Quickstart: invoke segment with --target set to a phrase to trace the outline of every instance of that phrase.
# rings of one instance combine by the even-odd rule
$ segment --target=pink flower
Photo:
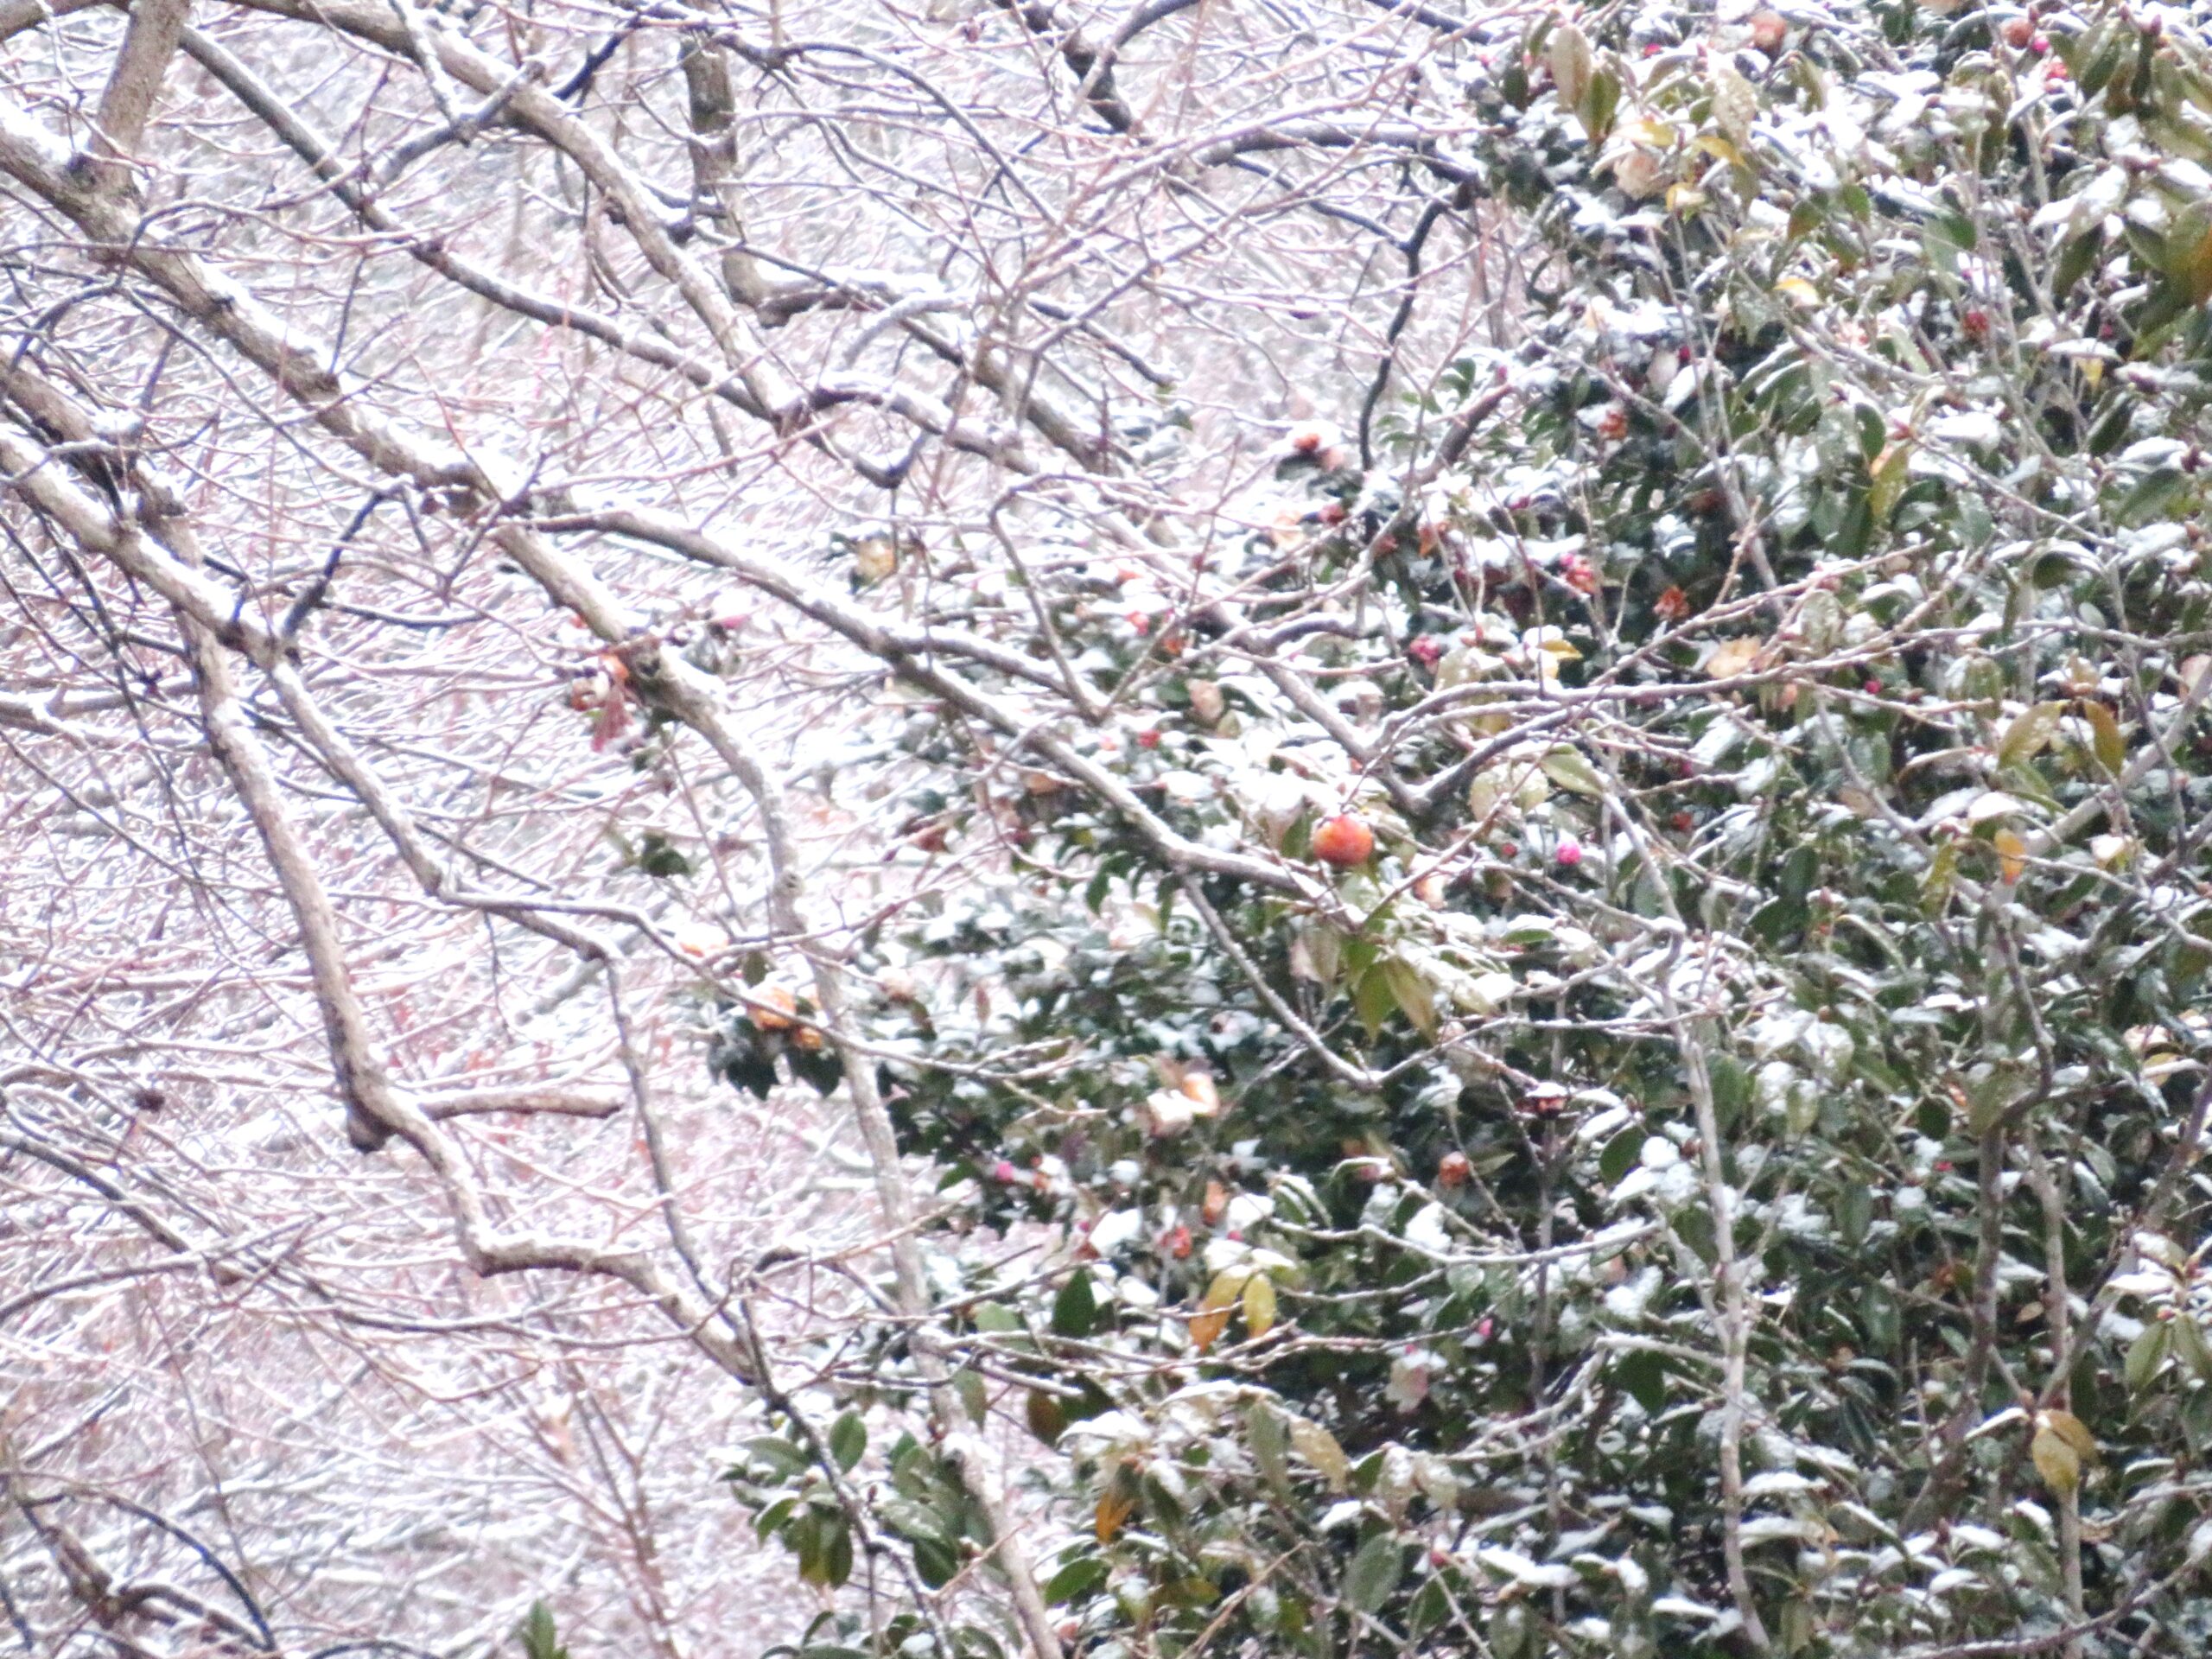
[[[1001,1159],[995,1163],[993,1171],[993,1179],[1003,1184],[1012,1184],[1019,1179],[1019,1172],[1010,1160]]]
[[[1577,841],[1571,839],[1562,841],[1556,849],[1554,855],[1557,863],[1563,868],[1572,868],[1579,865],[1583,856],[1583,850]]]

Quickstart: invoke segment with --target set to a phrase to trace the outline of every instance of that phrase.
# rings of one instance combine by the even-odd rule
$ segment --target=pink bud
[[[993,1170],[993,1179],[1003,1184],[1012,1184],[1019,1179],[1019,1173],[1015,1166],[1011,1161],[1002,1159],[996,1162]]]
[[[1556,849],[1554,856],[1558,864],[1564,868],[1573,868],[1582,861],[1583,852],[1578,842],[1572,839],[1561,841]]]

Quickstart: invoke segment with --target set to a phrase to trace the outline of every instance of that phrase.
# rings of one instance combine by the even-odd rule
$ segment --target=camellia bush
[[[849,1586],[806,1652],[1113,1655],[2182,1654],[2212,1643],[2212,1287],[2205,1279],[2212,723],[2204,416],[2212,372],[2212,46],[2183,9],[1815,4],[1518,11],[1469,18],[1423,96],[1457,114],[1405,165],[1452,181],[1461,209],[1522,234],[1510,330],[1416,397],[1389,378],[1280,440],[1243,529],[1149,514],[1141,471],[1116,487],[1116,537],[1037,505],[1001,562],[950,545],[861,544],[854,588],[967,642],[960,662],[836,626],[889,664],[911,863],[963,853],[982,874],[868,935],[853,1040],[826,1051],[811,994],[772,983],[724,1002],[713,1066],[738,1088],[867,1063],[904,1152],[936,1173],[908,1225],[927,1305],[842,1334],[729,1479],[811,1584]],[[1007,1584],[963,1447],[1013,1438],[1032,1571]],[[1173,453],[1173,399],[1136,439]]]
[[[1444,0],[0,0],[0,1616],[24,1653],[829,1659],[2115,1659],[2212,1651],[2212,1195],[2201,1160],[2212,1099],[2212,597],[2202,510],[2212,485],[2212,19],[2186,7],[1794,0],[1590,6]]]

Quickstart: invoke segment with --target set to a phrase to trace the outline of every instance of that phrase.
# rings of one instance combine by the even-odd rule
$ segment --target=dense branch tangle
[[[7,1424],[8,1549],[43,1564],[15,1621],[27,1649],[285,1649],[391,1632],[443,1652],[494,1643],[547,1583],[605,1643],[711,1651],[740,1608],[712,1523],[669,1521],[741,1427],[758,1427],[741,1483],[858,1643],[1048,1655],[1128,1626],[1203,1648],[1226,1630],[1399,1643],[1402,1551],[1423,1541],[1420,1620],[1455,1654],[1593,1639],[1569,1592],[1655,1617],[1628,1538],[1688,1514],[1669,1614],[1785,1649],[1859,1599],[1777,1547],[1831,1542],[1811,1491],[1926,1527],[1991,1471],[1995,1392],[2060,1411],[2141,1247],[2069,1263],[2067,1197],[2091,1103],[2137,1085],[2120,1052],[2040,1009],[2086,994],[2019,897],[2046,878],[2146,952],[2199,948],[2177,904],[2202,830],[2131,848],[2212,688],[2149,626],[2137,504],[2095,517],[2113,469],[2023,420],[2057,490],[1982,465],[1979,425],[1927,416],[1989,383],[1934,372],[1943,322],[1885,294],[1827,342],[1775,289],[1773,218],[1795,249],[1821,200],[1753,118],[1888,58],[1866,27],[1809,80],[1728,35],[1643,43],[1651,112],[1601,167],[1590,42],[1395,4],[497,9],[382,0],[2,10],[0,398],[11,854],[1,1058],[24,1274],[26,1421]],[[1835,1136],[1897,1195],[1943,1185],[1954,1071],[1974,1083],[1967,1225],[1915,1235],[1880,1360],[1861,1360],[1777,1281],[1818,1198],[1872,1251],[1837,1172],[1770,1155],[1824,1127],[1812,1075],[1866,1109]],[[202,1526],[232,1487],[369,1484],[485,1521],[517,1465],[551,1502],[464,1608],[409,1598],[455,1558],[449,1540]],[[450,1471],[287,1450],[297,1418],[226,1391],[265,1341],[379,1435],[448,1435]],[[142,1494],[98,1442],[105,1352],[195,1460]],[[2072,1491],[2057,1506],[2056,1613],[2078,1635],[2158,1600],[2185,1575],[2098,1584]],[[1846,1470],[1808,1441],[1876,1365],[1917,1440]],[[2198,1099],[2113,1212],[2166,1225],[2212,1093]],[[1700,188],[1630,213],[1618,174],[1670,132]],[[2039,597],[2059,529],[2079,564],[2113,572],[2091,625]],[[1488,1402],[1459,1442],[1414,1448],[1431,1386]],[[1910,1033],[1852,1040],[1836,1009],[1929,996]],[[1010,1403],[1061,1459],[1007,1475]],[[2017,257],[2041,338],[2081,321]],[[1777,805],[1791,766],[1845,778],[1834,800]],[[1340,1522],[1336,1537],[1282,1523],[1293,1481]],[[2050,1351],[1999,1311],[2024,1271]],[[1103,1564],[1133,1513],[1168,1541]],[[1617,1451],[1673,1435],[1679,1479]],[[1926,501],[1970,477],[1979,529]],[[1950,238],[2020,234],[2004,201]],[[1972,309],[1965,356],[2012,338]],[[1232,1525],[1205,1503],[1265,1484]]]
[[[1103,55],[1045,11],[955,25],[868,7],[795,19],[664,6],[549,16],[374,3],[194,9],[11,7],[0,156],[10,193],[1,450],[13,606],[10,761],[34,837],[94,854],[67,913],[21,892],[11,906],[27,969],[8,1006],[18,1152],[116,1217],[35,1266],[49,1314],[107,1282],[262,1286],[251,1316],[350,1348],[429,1310],[393,1317],[346,1266],[378,1208],[435,1198],[461,1267],[607,1285],[486,1307],[478,1365],[509,1393],[563,1353],[667,1330],[788,1412],[771,1331],[809,1329],[838,1296],[738,1265],[789,1227],[757,1228],[770,1162],[737,1176],[677,1032],[702,981],[742,1001],[745,947],[799,973],[853,1090],[857,1151],[779,1100],[767,1123],[818,1195],[810,1249],[886,1238],[905,1316],[928,1306],[904,1175],[845,1005],[841,956],[880,903],[835,874],[880,836],[853,804],[797,807],[810,747],[845,742],[884,671],[1118,804],[1173,861],[1321,899],[1293,869],[1186,841],[1083,755],[1076,734],[1113,713],[1082,677],[1001,639],[1001,610],[972,606],[982,512],[1001,492],[1025,537],[1107,547],[1197,611],[1236,596],[1187,582],[1212,508],[1264,455],[1272,435],[1239,433],[1252,398],[1178,386],[1228,365],[1281,409],[1345,359],[1370,373],[1401,262],[1368,265],[1438,189],[1438,132],[1388,120],[1435,37],[1420,22],[1369,13],[1330,21],[1349,53],[1193,29],[1168,5],[1127,18]],[[72,1499],[29,1457],[9,1489],[79,1605],[25,1605],[18,1628],[35,1645],[87,1618],[120,1640],[175,1647],[187,1592],[130,1587],[114,1510],[48,1521]],[[321,1170],[338,1120],[315,1106],[333,1082],[352,1142],[414,1153],[267,1228],[160,1126],[281,1115],[275,1159]],[[613,1621],[672,1651],[700,1618],[653,1584],[655,1540],[631,1522]],[[851,596],[819,560],[826,531],[887,521],[906,560],[888,605]],[[1039,1654],[1058,1646],[1001,1509],[1017,1626]],[[284,1641],[387,1616],[305,1590]],[[652,848],[680,844],[712,879],[679,902],[652,876]],[[267,1644],[261,1608],[200,1605],[208,1640]],[[1143,442],[1192,419],[1214,427],[1203,453],[1141,461]],[[10,1458],[82,1403],[54,1382]],[[558,1371],[587,1414],[620,1370]],[[143,1389],[190,1391],[154,1339]],[[960,1462],[979,1497],[998,1482],[980,1444]],[[1319,299],[1375,292],[1334,322]],[[1294,314],[1254,336],[1255,302]],[[875,1207],[842,1196],[867,1169]]]

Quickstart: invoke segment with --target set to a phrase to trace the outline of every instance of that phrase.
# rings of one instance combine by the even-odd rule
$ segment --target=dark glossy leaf
[[[1366,1613],[1379,1611],[1395,1590],[1402,1575],[1404,1548],[1395,1534],[1383,1531],[1368,1539],[1354,1554],[1344,1571],[1344,1595],[1348,1604]]]
[[[1089,1273],[1080,1268],[1069,1276],[1053,1301],[1050,1326],[1056,1335],[1080,1339],[1090,1335],[1097,1319],[1098,1309]]]

